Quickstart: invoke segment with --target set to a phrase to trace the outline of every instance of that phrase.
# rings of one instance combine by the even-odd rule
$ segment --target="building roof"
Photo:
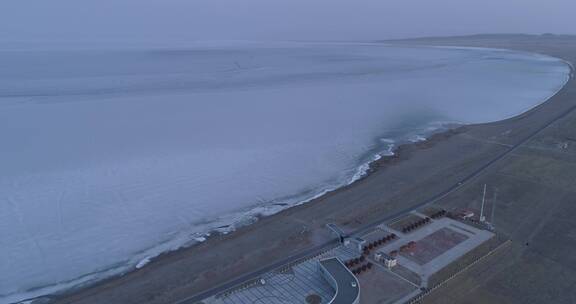
[[[358,303],[359,299],[360,291],[359,283],[357,279],[339,259],[333,257],[322,260],[320,260],[320,264],[332,278],[335,284],[336,293],[329,303],[334,304],[349,304]]]

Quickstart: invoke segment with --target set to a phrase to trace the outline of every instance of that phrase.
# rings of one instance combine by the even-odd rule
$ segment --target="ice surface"
[[[510,117],[539,104],[563,85],[570,70],[558,59],[528,54],[485,49],[403,48],[371,44],[311,44],[298,43],[254,44],[207,45],[178,50],[24,51],[2,51],[0,59],[0,303],[55,291],[142,265],[157,253],[204,240],[203,234],[209,230],[231,231],[235,225],[250,223],[260,214],[268,215],[357,178],[378,153],[387,154],[394,143],[424,135],[440,121],[467,123],[492,121]]]

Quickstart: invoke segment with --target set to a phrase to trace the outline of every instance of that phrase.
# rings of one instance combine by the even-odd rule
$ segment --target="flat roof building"
[[[378,262],[384,263],[385,266],[389,268],[391,268],[397,265],[397,258],[382,251],[379,251],[374,254],[374,259]]]
[[[366,240],[363,239],[358,237],[354,237],[352,238],[346,238],[344,242],[345,246],[351,247],[359,253],[361,254],[363,252],[363,248],[366,244]]]
[[[360,288],[358,280],[338,258],[333,257],[325,259],[319,261],[319,267],[323,275],[333,288],[335,291],[335,296],[327,303],[334,304],[358,304],[360,299]]]

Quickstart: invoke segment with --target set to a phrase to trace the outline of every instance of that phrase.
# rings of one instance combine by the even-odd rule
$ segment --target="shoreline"
[[[111,267],[64,282],[55,285],[41,286],[33,290],[52,289],[59,285],[71,285],[71,287],[63,289],[51,294],[47,294],[10,303],[24,303],[31,300],[46,299],[74,293],[82,290],[91,288],[107,281],[117,279],[142,269],[150,263],[160,260],[178,252],[188,250],[212,239],[232,234],[238,230],[255,224],[262,219],[276,215],[295,207],[306,204],[312,203],[316,200],[347,187],[352,187],[356,183],[368,178],[383,167],[403,160],[404,154],[419,149],[426,149],[447,138],[461,132],[460,130],[466,128],[467,124],[447,122],[445,123],[438,123],[439,127],[427,132],[421,139],[414,141],[407,140],[391,143],[394,147],[387,151],[391,154],[382,155],[386,152],[369,153],[364,158],[372,156],[373,160],[361,163],[356,168],[357,172],[345,183],[321,190],[316,194],[294,203],[282,203],[284,199],[266,206],[257,206],[245,211],[229,214],[234,218],[240,218],[235,215],[245,215],[239,220],[226,225],[220,226],[201,234],[194,234],[196,238],[173,250],[166,250],[155,256],[145,257],[135,264],[127,262],[115,267]],[[280,210],[267,214],[252,212],[263,207],[273,207],[278,205]],[[108,272],[114,273],[101,278],[91,278],[91,276]],[[293,197],[305,196],[305,194],[297,194]],[[117,269],[126,269],[116,273]]]
[[[377,160],[370,162],[365,174],[352,182],[332,190],[326,191],[321,195],[289,207],[271,215],[259,218],[257,222],[244,226],[240,227],[235,231],[229,234],[216,234],[212,235],[204,242],[172,251],[163,253],[152,259],[149,265],[151,266],[166,263],[172,258],[180,258],[188,252],[193,251],[195,247],[200,246],[205,247],[214,240],[218,240],[234,238],[236,234],[244,233],[238,231],[253,231],[257,229],[255,226],[263,221],[270,222],[272,217],[281,217],[287,213],[293,213],[295,208],[302,209],[304,205],[310,205],[327,199],[354,187],[358,184],[370,179],[373,175],[383,171],[387,168],[411,159],[413,153],[420,153],[423,151],[434,148],[438,144],[443,143],[454,137],[468,132],[472,129],[480,128],[486,126],[505,124],[510,121],[515,121],[532,113],[537,112],[562,91],[572,79],[574,71],[573,65],[568,62],[571,70],[567,80],[561,88],[547,99],[536,105],[530,109],[519,114],[499,121],[476,124],[470,124],[448,129],[444,131],[431,134],[426,140],[398,145],[394,150],[394,154],[389,156],[384,156]],[[114,281],[138,272],[148,272],[153,271],[146,267],[133,269],[120,275],[110,277],[89,285],[68,290],[59,295],[54,297],[57,302],[62,295],[64,303],[73,303],[71,302],[66,302],[66,296],[84,292],[109,284]],[[566,62],[566,60],[559,58]]]

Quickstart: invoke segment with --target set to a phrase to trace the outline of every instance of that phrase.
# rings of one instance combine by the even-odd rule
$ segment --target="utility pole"
[[[484,213],[484,208],[486,192],[487,185],[485,183],[483,191],[482,206],[481,204],[480,218],[480,222],[484,222],[485,221],[485,217],[483,213]]]
[[[494,194],[492,207],[491,216],[490,221],[491,219],[491,224],[494,225],[494,220],[496,205],[498,190],[498,188],[496,188]]]

